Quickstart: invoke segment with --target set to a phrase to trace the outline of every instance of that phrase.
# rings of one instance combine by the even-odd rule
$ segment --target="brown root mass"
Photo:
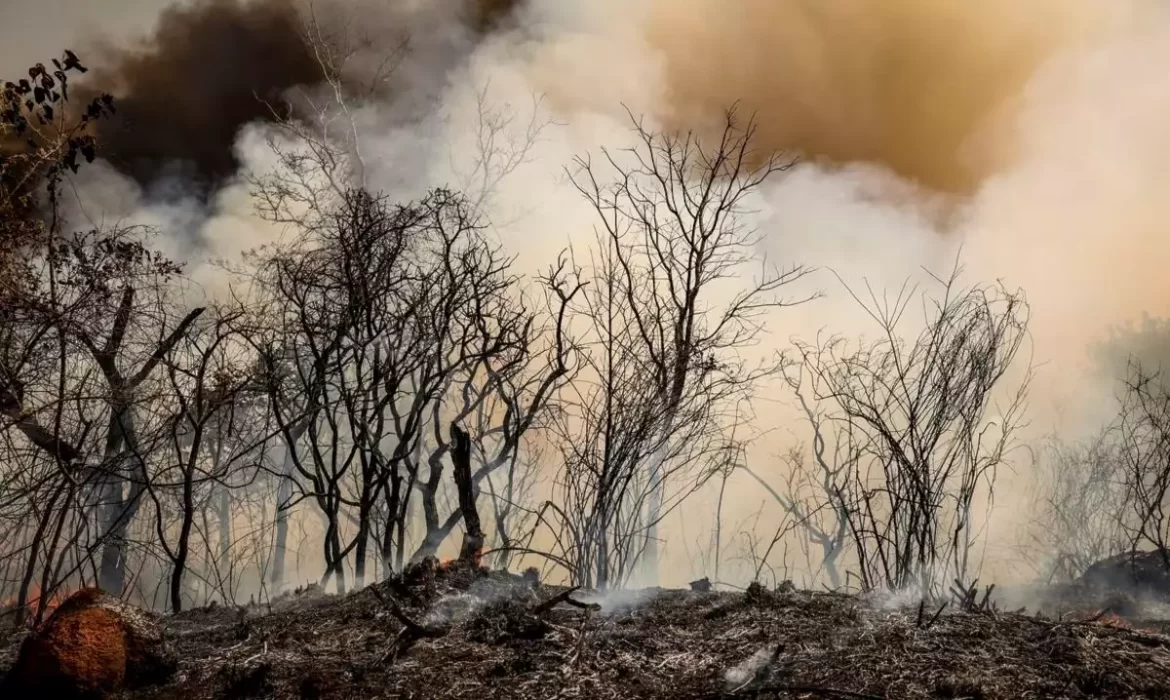
[[[163,639],[162,630],[158,623],[144,613],[96,589],[86,589],[73,594],[40,627],[23,641],[11,670],[4,681],[4,697],[102,698],[128,687],[132,688],[165,681],[175,669]]]

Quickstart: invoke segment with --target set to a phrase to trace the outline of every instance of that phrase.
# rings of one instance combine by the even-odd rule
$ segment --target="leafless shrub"
[[[1123,523],[1127,512],[1126,478],[1122,467],[1116,431],[1107,428],[1083,443],[1066,443],[1053,438],[1035,459],[1037,488],[1035,495],[1038,507],[1030,523],[1032,551],[1038,552],[1046,567],[1038,573],[1048,582],[1067,582],[1075,580],[1092,564],[1125,549],[1130,544]]]
[[[1167,569],[1170,569],[1170,551],[1166,548],[1170,540],[1170,393],[1159,372],[1146,370],[1136,361],[1131,363],[1124,387],[1116,428],[1120,451],[1120,465],[1124,477],[1127,516],[1121,522],[1132,550],[1136,550],[1152,546],[1162,553]]]
[[[950,579],[966,580],[971,571],[970,553],[975,534],[972,512],[980,492],[990,499],[997,469],[1004,464],[1021,421],[1029,370],[1013,388],[1000,386],[1024,342],[1028,307],[1021,296],[998,287],[960,288],[957,267],[948,279],[936,278],[941,294],[922,293],[924,326],[911,343],[900,336],[904,315],[919,293],[917,287],[904,287],[893,301],[879,299],[871,290],[866,300],[849,291],[878,327],[879,338],[853,347],[837,336],[814,344],[797,343],[799,364],[788,372],[803,371],[805,383],[797,384],[819,408],[810,415],[817,446],[823,446],[826,425],[836,434],[835,463],[821,465],[823,494],[809,506],[845,513],[863,587],[901,590],[916,586],[925,594],[939,594]]]
[[[798,302],[781,297],[781,291],[807,273],[801,266],[779,271],[763,264],[757,277],[749,279],[751,265],[758,257],[758,236],[741,219],[753,191],[789,164],[753,152],[754,123],[741,124],[732,109],[718,142],[706,143],[693,134],[656,133],[631,116],[636,145],[620,155],[603,150],[604,164],[581,157],[569,177],[596,213],[598,245],[581,271],[590,284],[574,308],[574,327],[582,327],[583,375],[567,389],[566,412],[556,425],[564,461],[561,502],[551,509],[561,558],[572,563],[572,580],[601,587],[624,583],[641,561],[648,584],[657,576],[658,528],[663,518],[738,454],[743,439],[732,432],[757,381],[777,369],[771,364],[753,366],[737,355],[759,336],[764,312]],[[750,280],[729,292],[725,285],[737,278]]]

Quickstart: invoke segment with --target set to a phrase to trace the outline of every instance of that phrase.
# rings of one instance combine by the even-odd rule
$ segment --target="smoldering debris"
[[[758,679],[763,671],[776,662],[778,656],[783,647],[778,645],[772,647],[764,647],[758,650],[742,663],[727,671],[725,677],[729,690],[734,691],[741,689]]]
[[[181,659],[181,670],[169,684],[130,693],[127,698],[185,697],[190,700],[259,694],[269,698],[344,697],[544,698],[549,697],[727,698],[760,696],[885,698],[944,697],[1055,697],[1082,698],[1161,697],[1170,692],[1170,637],[1144,627],[1086,615],[1064,620],[993,611],[943,613],[925,624],[913,608],[880,610],[851,595],[790,590],[741,593],[656,590],[634,606],[605,613],[583,602],[588,593],[535,583],[526,577],[463,566],[433,567],[424,576],[402,577],[343,596],[289,595],[262,607],[193,610],[162,619],[168,639]],[[11,644],[0,647],[0,668],[12,662]]]
[[[1170,550],[1158,549],[1154,550],[1122,553],[1095,563],[1085,571],[1080,580],[1085,585],[1098,588],[1132,590],[1139,595],[1164,599],[1170,602]]]

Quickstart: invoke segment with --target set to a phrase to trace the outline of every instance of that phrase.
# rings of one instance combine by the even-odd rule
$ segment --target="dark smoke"
[[[323,75],[301,37],[300,25],[294,7],[284,0],[241,2],[234,0],[207,0],[189,8],[172,7],[163,13],[152,36],[141,45],[127,48],[109,47],[112,54],[92,57],[98,65],[89,84],[93,90],[113,93],[117,101],[117,115],[101,125],[98,135],[106,160],[144,185],[176,170],[209,187],[237,169],[232,147],[240,126],[270,116],[269,104],[279,104],[282,94],[293,86],[318,83]]]
[[[284,96],[291,87],[317,85],[325,76],[304,36],[304,23],[293,0],[199,0],[194,6],[169,8],[162,14],[152,35],[135,47],[106,46],[90,58],[96,65],[88,84],[89,91],[113,93],[117,101],[117,115],[99,128],[103,156],[114,166],[146,187],[175,176],[207,192],[239,168],[232,146],[242,125],[272,118],[272,108],[285,109]],[[503,22],[521,0],[468,0],[458,20],[477,34],[486,34]],[[370,24],[385,24],[399,6],[395,0],[362,4],[359,12],[383,15],[367,18]],[[331,13],[318,9],[318,20],[329,21]]]

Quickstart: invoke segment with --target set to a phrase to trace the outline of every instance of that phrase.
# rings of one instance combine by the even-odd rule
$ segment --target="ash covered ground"
[[[323,595],[312,588],[249,608],[211,607],[160,618],[180,668],[169,684],[121,695],[126,698],[576,698],[840,697],[845,698],[1170,698],[1170,623],[1159,606],[1127,601],[1122,619],[1099,594],[1074,587],[1008,592],[941,609],[895,599],[756,587],[744,592],[650,590],[602,595],[550,586],[508,573],[432,568],[421,575],[378,584],[345,596]],[[12,635],[2,646],[0,669],[12,664],[22,635]],[[1002,605],[1029,600],[1039,609],[1009,613]]]

